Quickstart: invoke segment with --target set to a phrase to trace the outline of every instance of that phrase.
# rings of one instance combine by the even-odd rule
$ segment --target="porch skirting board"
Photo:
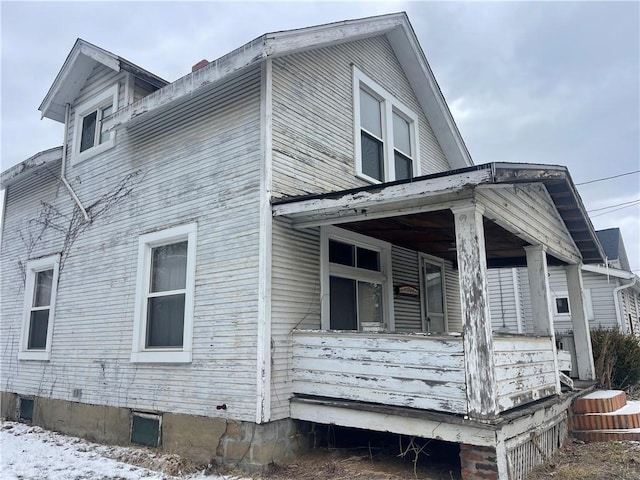
[[[286,463],[309,448],[309,436],[304,424],[287,419],[261,424],[219,418],[161,412],[152,412],[161,418],[158,450],[178,454],[199,463],[237,467],[249,472],[261,472],[271,463]],[[31,424],[47,429],[101,443],[121,445],[130,445],[133,410],[127,408],[88,404],[6,392],[0,392],[1,418],[19,421],[21,399],[33,400],[33,413]]]

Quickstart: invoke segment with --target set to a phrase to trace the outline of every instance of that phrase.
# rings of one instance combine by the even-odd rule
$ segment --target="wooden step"
[[[634,429],[608,429],[598,430],[576,431],[572,432],[574,437],[585,442],[597,442],[620,441],[640,441],[640,428],[636,428]]]
[[[624,391],[616,390],[599,390],[577,399],[574,401],[572,409],[575,414],[596,413],[606,413],[613,412],[620,409],[626,405],[626,395]]]
[[[622,429],[635,429],[640,428],[640,402],[629,401],[625,406],[613,412],[597,413],[574,414],[571,420],[572,430],[576,431]]]

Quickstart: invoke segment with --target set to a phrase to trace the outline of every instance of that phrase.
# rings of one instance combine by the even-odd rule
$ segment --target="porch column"
[[[565,267],[568,290],[569,306],[572,323],[578,374],[579,380],[595,380],[595,371],[590,332],[584,301],[584,294],[581,265],[576,264]]]
[[[463,342],[465,355],[467,396],[469,415],[472,419],[485,420],[497,417],[499,413],[496,376],[495,372],[492,333],[488,296],[486,254],[483,221],[483,207],[472,204],[451,209],[454,215],[460,290],[461,309],[463,325]]]
[[[534,335],[545,336],[551,336],[554,358],[556,377],[556,393],[561,394],[560,378],[558,369],[557,352],[555,341],[555,335],[550,294],[548,268],[546,254],[546,248],[543,244],[524,247],[526,253],[527,267],[530,290],[532,312],[533,330]]]

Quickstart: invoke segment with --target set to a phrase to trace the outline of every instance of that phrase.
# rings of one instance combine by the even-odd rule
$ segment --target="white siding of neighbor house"
[[[81,402],[149,410],[253,420],[256,414],[256,335],[258,312],[258,264],[260,159],[260,71],[255,69],[235,79],[235,93],[212,91],[195,101],[187,116],[168,112],[129,131],[119,131],[115,148],[68,168],[68,177],[79,198],[88,209],[98,200],[107,196],[129,175],[137,171],[126,186],[132,190],[92,223],[74,241],[60,274],[50,362],[17,361],[24,291],[17,262],[61,251],[65,236],[49,227],[30,255],[19,235],[38,231],[30,221],[39,217],[42,200],[54,203],[67,218],[74,207],[67,191],[60,187],[54,201],[55,183],[24,182],[8,189],[2,261],[2,391],[74,401],[72,390],[82,389]],[[138,243],[140,234],[194,222],[198,223],[192,363],[179,365],[131,363]],[[77,101],[84,101],[105,88],[116,78],[98,67]],[[225,403],[228,410],[215,409]]]
[[[516,303],[521,301],[519,293],[520,289],[520,283],[517,275],[514,283],[513,269],[509,268],[496,268],[487,270],[488,280],[490,307],[490,313],[493,331],[502,331],[512,333],[518,333],[518,315]]]
[[[356,178],[355,173],[352,64],[357,67],[419,115],[420,159],[422,175],[450,170],[449,165],[427,121],[386,37],[380,36],[278,58],[273,61],[273,194],[275,198],[307,194],[314,194],[368,185],[366,181]]]

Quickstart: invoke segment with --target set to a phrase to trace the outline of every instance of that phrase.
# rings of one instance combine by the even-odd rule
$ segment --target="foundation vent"
[[[568,434],[568,428],[567,419],[565,418],[544,431],[531,432],[530,436],[514,446],[510,446],[511,441],[507,441],[508,462],[509,480],[524,480],[527,474],[537,466],[547,461],[565,442]]]
[[[132,412],[131,419],[131,429],[130,442],[136,444],[151,447],[156,447],[160,444],[162,415],[139,412]]]
[[[20,420],[25,421],[29,421],[29,422],[33,420],[34,404],[34,400],[31,398],[19,397],[18,416]]]

